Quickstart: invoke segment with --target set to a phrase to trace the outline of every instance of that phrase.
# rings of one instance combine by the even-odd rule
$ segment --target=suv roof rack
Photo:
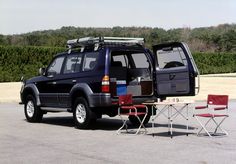
[[[72,48],[76,48],[81,47],[82,52],[84,48],[89,47],[94,47],[94,49],[96,49],[98,48],[100,44],[126,44],[130,45],[131,44],[135,44],[144,45],[144,41],[145,42],[144,38],[138,38],[120,37],[87,37],[83,38],[68,40],[67,42],[67,46],[69,49],[70,52]]]

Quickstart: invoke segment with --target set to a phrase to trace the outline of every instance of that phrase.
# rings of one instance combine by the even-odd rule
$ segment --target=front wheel
[[[86,129],[90,126],[94,119],[93,120],[92,114],[93,114],[91,110],[88,105],[87,100],[81,97],[76,99],[73,107],[73,118],[75,123],[75,127],[79,129]]]
[[[26,99],[26,102],[24,106],[24,110],[25,116],[28,122],[41,122],[43,115],[43,113],[40,108],[36,105],[36,101],[34,97],[35,96],[29,95],[28,95]]]

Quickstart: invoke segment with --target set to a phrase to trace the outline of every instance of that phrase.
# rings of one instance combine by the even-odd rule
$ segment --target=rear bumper
[[[90,95],[88,98],[89,103],[90,107],[99,107],[110,106],[112,105],[111,96],[109,93],[97,93]]]
[[[114,104],[117,105],[116,101],[117,103],[118,101],[118,97],[111,98],[111,94],[109,93],[97,93],[90,95],[89,98],[88,97],[90,107],[105,107],[114,106]],[[148,101],[152,100],[156,100],[156,97],[154,96],[147,96],[143,97],[133,97],[133,103],[136,104],[140,104],[144,102],[150,100]]]

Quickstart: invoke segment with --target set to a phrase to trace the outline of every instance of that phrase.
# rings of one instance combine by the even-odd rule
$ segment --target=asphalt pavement
[[[236,163],[236,101],[231,101],[229,107],[229,113],[230,117],[226,119],[223,125],[224,129],[228,131],[229,136],[219,136],[211,138],[204,136],[196,136],[197,128],[199,127],[194,118],[189,119],[190,127],[190,132],[189,136],[185,136],[185,131],[184,120],[180,118],[174,122],[174,137],[171,139],[167,132],[167,120],[161,116],[157,121],[155,131],[152,130],[150,122],[147,127],[149,133],[145,135],[141,134],[136,136],[128,134],[117,135],[116,130],[123,124],[118,117],[111,118],[105,116],[104,118],[97,121],[96,125],[89,130],[80,130],[74,128],[72,116],[70,113],[50,113],[44,116],[42,123],[28,123],[25,119],[23,109],[23,105],[19,105],[15,103],[4,103],[0,104],[0,163],[6,164],[9,163],[32,163],[36,164],[47,163],[79,163],[84,164],[89,163],[146,163],[179,163],[183,164],[192,163],[208,164],[212,163]],[[153,131],[156,134],[152,136]]]

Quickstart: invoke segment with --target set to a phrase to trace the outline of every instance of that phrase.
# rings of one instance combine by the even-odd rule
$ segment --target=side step
[[[49,107],[40,107],[40,109],[44,111],[55,112],[71,112],[72,110],[67,108],[63,108]]]

